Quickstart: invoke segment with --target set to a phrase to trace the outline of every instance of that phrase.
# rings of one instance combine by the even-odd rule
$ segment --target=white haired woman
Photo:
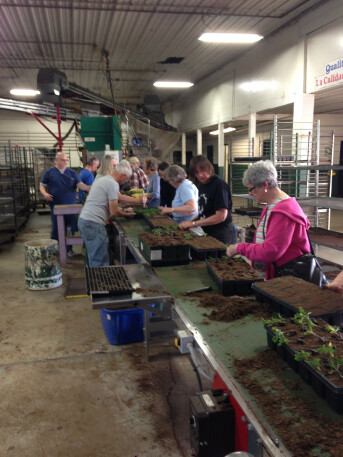
[[[118,206],[119,192],[119,185],[125,182],[131,176],[132,172],[131,167],[124,163],[119,163],[111,174],[108,174],[95,181],[87,198],[79,217],[78,224],[79,231],[86,247],[89,267],[109,266],[108,237],[106,229],[106,224],[109,216],[117,216],[132,217],[134,213],[125,212]]]
[[[267,204],[262,213],[256,230],[253,244],[245,243],[230,245],[227,250],[227,255],[231,257],[237,254],[243,255],[251,261],[260,263],[264,266],[266,279],[272,279],[275,275],[274,262],[278,268],[305,253],[311,252],[310,244],[307,233],[310,223],[295,198],[290,197],[278,187],[276,168],[270,160],[256,162],[245,171],[242,182],[247,187],[249,194],[253,195],[258,202]]]
[[[171,207],[159,207],[163,214],[172,214],[173,218],[178,224],[191,219],[198,215],[198,190],[194,184],[190,181],[187,178],[186,172],[179,165],[170,165],[164,172],[164,179],[168,181],[176,190],[174,199],[173,199]]]

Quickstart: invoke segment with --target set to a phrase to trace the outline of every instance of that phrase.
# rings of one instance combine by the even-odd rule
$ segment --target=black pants
[[[208,227],[203,227],[204,231],[214,238],[215,238],[225,244],[232,245],[230,244],[235,244],[237,241],[237,231],[234,224],[231,221],[227,227],[216,230],[215,226],[211,226],[211,228],[207,233],[206,228]]]

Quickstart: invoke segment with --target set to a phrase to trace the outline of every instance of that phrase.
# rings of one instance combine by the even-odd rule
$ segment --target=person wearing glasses
[[[199,155],[191,159],[189,170],[189,174],[194,183],[195,179],[199,183],[199,193],[198,208],[199,214],[189,221],[185,221],[180,224],[180,229],[188,229],[192,227],[201,227],[206,234],[215,238],[225,244],[232,244],[236,242],[236,230],[232,220],[231,209],[232,211],[232,202],[230,189],[225,181],[215,174],[213,166],[205,156]]]
[[[264,270],[266,279],[275,278],[274,263],[279,267],[300,256],[311,251],[310,243],[307,234],[310,224],[306,216],[295,198],[289,196],[278,187],[277,172],[271,160],[255,162],[244,173],[242,182],[247,188],[249,193],[260,203],[266,203],[257,226],[253,243],[240,243],[229,246],[226,252],[227,256],[232,257],[239,253],[253,262],[253,266],[258,264],[258,269]]]
[[[56,166],[49,169],[44,172],[40,185],[40,191],[44,198],[48,203],[50,208],[52,224],[51,239],[58,240],[57,218],[54,214],[54,205],[71,204],[76,204],[76,187],[88,193],[92,187],[83,183],[77,173],[73,170],[67,167],[68,162],[68,158],[66,154],[62,152],[58,152],[55,158]],[[65,225],[66,227],[70,226],[73,236],[76,230],[76,219],[75,215],[65,215]],[[71,245],[67,245],[67,255],[72,258],[75,254]]]

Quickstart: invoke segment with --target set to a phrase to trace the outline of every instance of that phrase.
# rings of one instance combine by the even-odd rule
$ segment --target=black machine
[[[209,390],[198,393],[190,398],[190,439],[193,457],[222,457],[234,451],[235,421],[235,413],[228,394],[222,390],[217,390],[211,391]]]

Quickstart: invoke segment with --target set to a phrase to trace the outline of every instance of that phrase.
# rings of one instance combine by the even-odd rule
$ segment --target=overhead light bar
[[[9,91],[12,95],[23,96],[35,96],[40,94],[40,91],[29,89],[13,89]]]
[[[184,81],[157,81],[152,84],[156,87],[163,88],[188,88],[193,86],[195,84],[190,82]]]
[[[199,38],[200,41],[218,43],[254,43],[264,38],[262,35],[254,34],[230,33],[203,33]]]
[[[232,127],[227,127],[229,128],[226,128],[222,131],[225,133],[231,132],[236,130],[236,129]],[[213,135],[217,135],[219,134],[219,130],[214,130],[216,131],[211,131],[210,134]]]

